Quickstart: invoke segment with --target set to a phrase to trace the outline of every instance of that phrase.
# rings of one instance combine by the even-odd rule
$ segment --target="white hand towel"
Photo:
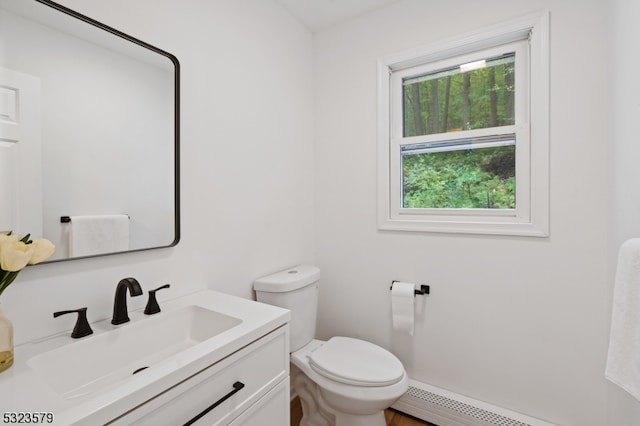
[[[619,253],[615,282],[609,349],[605,372],[605,377],[625,390],[640,401],[640,238],[629,240],[622,244]]]
[[[71,216],[71,225],[69,235],[69,249],[71,257],[86,256],[124,251],[129,250],[129,217],[126,215],[93,215],[91,216]]]

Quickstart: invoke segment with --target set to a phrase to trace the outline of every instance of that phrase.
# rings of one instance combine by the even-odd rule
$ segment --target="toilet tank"
[[[309,265],[301,265],[258,279],[254,283],[254,288],[257,300],[260,302],[285,308],[291,310],[290,335],[290,351],[294,352],[312,340],[315,334],[318,294],[318,285],[320,273],[319,268]]]

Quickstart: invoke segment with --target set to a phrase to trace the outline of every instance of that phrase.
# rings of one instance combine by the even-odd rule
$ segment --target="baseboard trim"
[[[391,407],[397,410],[423,420],[442,426],[556,426],[551,423],[474,399],[421,382],[410,380],[409,390]]]

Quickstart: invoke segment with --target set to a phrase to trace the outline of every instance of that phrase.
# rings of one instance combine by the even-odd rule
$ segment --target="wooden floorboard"
[[[385,419],[388,426],[438,426],[404,414],[392,409],[387,409],[385,412]],[[295,398],[291,403],[291,426],[298,426],[302,417],[302,410],[299,398]]]
[[[302,417],[302,409],[299,397],[295,397],[291,402],[290,416],[291,420],[290,422],[290,426],[299,426],[300,421]]]

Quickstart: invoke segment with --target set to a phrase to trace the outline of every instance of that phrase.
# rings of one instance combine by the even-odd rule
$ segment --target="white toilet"
[[[256,280],[254,286],[258,301],[290,309],[292,317],[290,325],[291,375],[292,384],[301,401],[303,410],[302,426],[385,426],[384,410],[401,397],[408,389],[408,377],[401,362],[390,352],[372,343],[357,339],[344,337],[334,337],[325,342],[313,339],[315,332],[320,270],[314,266],[302,265]]]

